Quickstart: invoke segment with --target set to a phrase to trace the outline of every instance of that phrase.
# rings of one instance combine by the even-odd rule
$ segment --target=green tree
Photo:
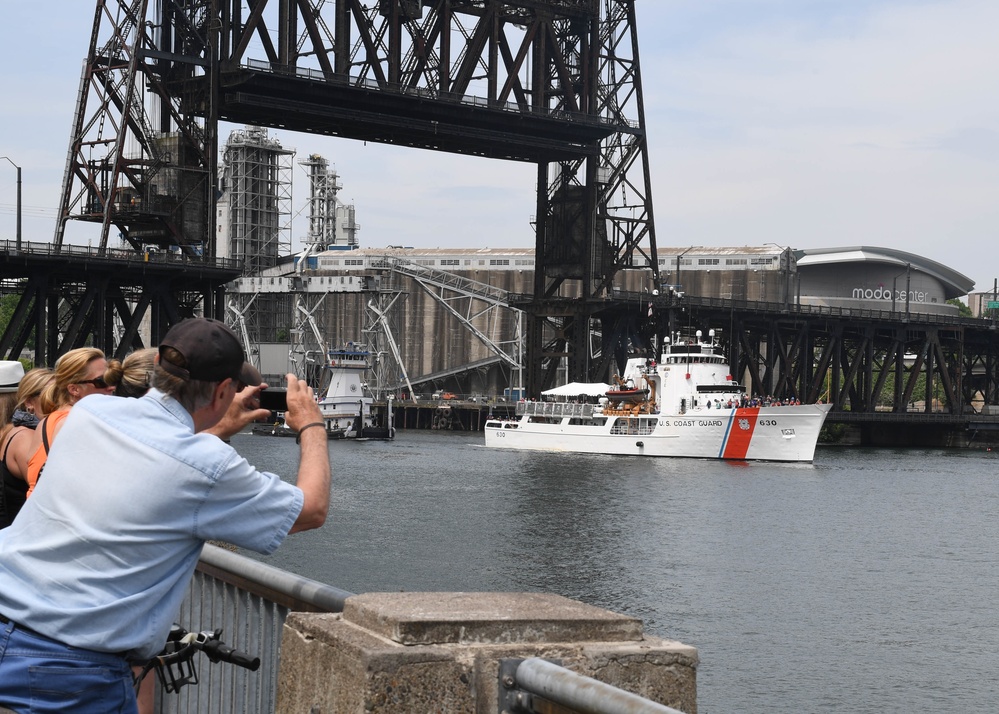
[[[0,334],[6,331],[21,297],[19,293],[7,293],[0,296]],[[22,358],[20,359],[26,370],[31,369],[34,365],[32,361],[27,359]],[[35,333],[32,329],[31,336]]]
[[[959,308],[959,315],[962,317],[972,317],[973,314],[969,306],[957,298],[952,298],[947,301],[948,304],[956,306]]]
[[[4,332],[12,317],[21,295],[14,293],[9,293],[0,296],[0,332]]]

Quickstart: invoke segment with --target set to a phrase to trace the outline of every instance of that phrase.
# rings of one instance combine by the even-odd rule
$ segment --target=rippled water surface
[[[394,442],[331,443],[335,480],[330,519],[322,530],[291,536],[268,563],[350,591],[549,591],[644,619],[646,631],[699,648],[698,695],[700,713],[845,711],[856,712],[944,711],[983,712],[999,711],[999,617],[997,613],[999,501],[998,454],[984,451],[922,451],[819,449],[814,464],[770,464],[508,452],[482,448],[482,434],[403,431]],[[292,440],[239,434],[232,443],[257,466],[291,476],[296,468],[297,448]]]

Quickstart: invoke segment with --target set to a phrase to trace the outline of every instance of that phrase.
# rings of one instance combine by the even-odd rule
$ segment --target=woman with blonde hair
[[[90,394],[112,394],[115,388],[107,383],[104,378],[108,363],[103,352],[98,348],[84,347],[71,350],[63,355],[56,361],[51,382],[42,393],[39,406],[46,415],[35,430],[27,472],[28,496],[33,492],[46,460],[51,445],[73,405]]]
[[[9,526],[25,502],[28,486],[26,478],[32,440],[30,436],[42,415],[38,403],[41,394],[53,376],[49,368],[36,368],[31,370],[21,379],[14,397],[15,408],[11,422],[0,428],[0,529]]]
[[[154,347],[139,350],[129,353],[120,364],[117,360],[111,360],[105,373],[104,378],[107,384],[115,387],[115,395],[123,397],[141,397],[149,390],[151,378],[158,349]]]
[[[17,394],[17,401],[11,422],[16,426],[26,426],[34,428],[44,414],[41,407],[41,395],[53,377],[52,369],[45,367],[37,367],[28,371],[20,382]]]

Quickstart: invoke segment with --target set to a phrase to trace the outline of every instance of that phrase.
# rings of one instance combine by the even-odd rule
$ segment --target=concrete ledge
[[[347,599],[343,615],[345,620],[404,645],[429,644],[496,644],[509,643],[641,640],[642,621],[554,595],[539,593],[368,593]]]
[[[321,714],[424,714],[428,712],[498,714],[500,659],[536,656],[559,661],[562,666],[688,713],[696,713],[696,649],[673,641],[642,635],[641,621],[553,595],[530,593],[373,593],[347,598],[344,614],[291,613],[283,630],[277,712]]]

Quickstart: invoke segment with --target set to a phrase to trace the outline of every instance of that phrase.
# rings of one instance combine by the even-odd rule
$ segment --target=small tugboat
[[[363,344],[350,342],[341,348],[329,350],[327,368],[330,372],[328,389],[318,403],[331,438],[380,439],[393,439],[395,434],[390,398],[384,409],[374,405],[374,399],[362,378],[370,366],[370,353]]]
[[[567,390],[578,397],[567,396],[564,389],[548,390],[557,401],[520,401],[517,406],[517,420],[488,419],[485,425],[485,445],[489,447],[621,455],[688,457],[737,460],[812,461],[820,430],[832,405],[772,402],[748,398],[742,385],[736,382],[710,331],[708,342],[701,341],[702,333],[697,331],[695,340],[683,340],[677,335],[665,348],[658,363],[647,358],[629,358],[622,377],[593,398],[580,393],[575,386]]]
[[[329,385],[324,396],[317,400],[330,438],[337,439],[393,439],[395,434],[391,404],[391,396],[385,405],[377,405],[362,378],[369,367],[370,352],[360,343],[348,343],[342,348],[330,350],[328,354],[328,363],[322,368],[329,371]],[[271,409],[275,418],[272,423],[253,425],[252,434],[266,436],[297,436],[297,432],[288,427],[283,421],[284,409],[283,389],[268,389],[261,393],[262,406]],[[269,406],[265,401],[274,393],[274,406]]]

